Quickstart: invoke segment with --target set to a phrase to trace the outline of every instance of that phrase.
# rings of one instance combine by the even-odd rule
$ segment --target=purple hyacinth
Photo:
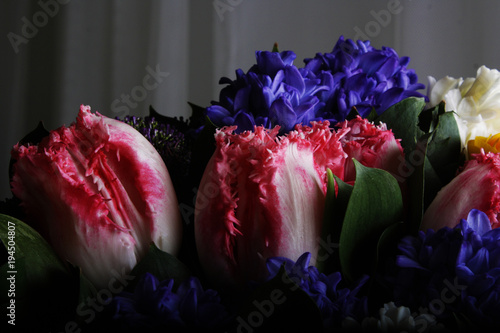
[[[196,277],[192,277],[180,284],[178,288],[174,290],[174,282],[171,278],[160,282],[154,275],[147,273],[142,276],[133,292],[123,292],[113,298],[112,306],[114,310],[114,318],[117,329],[132,331],[158,329],[173,330],[186,329],[208,329],[223,326],[228,318],[228,313],[225,306],[221,304],[219,294],[212,289],[204,290]]]
[[[426,232],[420,231],[417,236],[406,236],[400,241],[398,248],[401,254],[396,257],[396,264],[399,268],[393,280],[395,301],[399,305],[403,305],[415,309],[423,307],[438,317],[449,315],[449,311],[445,312],[435,300],[440,300],[442,290],[455,281],[456,260],[462,241],[462,236],[459,229],[443,228],[437,231],[430,229]],[[455,302],[445,304],[448,309],[453,306]]]
[[[465,311],[473,322],[490,325],[496,325],[500,324],[498,317],[500,310],[500,228],[492,229],[489,219],[485,213],[478,210],[472,210],[469,214],[467,220],[462,220],[460,226],[463,233],[463,241],[457,259],[457,270],[458,282],[463,286],[461,296]]]
[[[238,125],[236,132],[240,133],[246,130],[253,131],[254,127],[261,125],[267,128],[272,128],[277,125],[281,126],[281,132],[288,132],[298,123],[308,124],[313,120],[321,120],[315,115],[322,106],[316,94],[327,87],[321,85],[319,79],[304,78],[297,67],[292,64],[297,55],[291,51],[277,52],[257,51],[256,56],[257,63],[245,73],[240,69],[236,70],[236,79],[222,78],[219,83],[228,85],[220,91],[219,101],[206,108],[206,113],[209,119],[217,126]]]
[[[240,69],[236,70],[236,79],[222,78],[219,83],[227,85],[220,91],[219,101],[213,101],[211,106],[206,108],[206,115],[218,127],[233,125],[238,125],[237,133],[247,130],[252,131],[257,124],[271,129],[277,125],[281,126],[281,133],[291,131],[297,123],[308,125],[311,121],[330,120],[333,125],[345,119],[354,106],[362,117],[367,117],[374,108],[378,115],[394,104],[408,97],[427,97],[416,91],[426,87],[418,82],[418,78],[414,71],[406,67],[410,61],[408,57],[399,57],[393,49],[384,46],[381,50],[371,47],[369,42],[346,40],[341,36],[331,53],[318,53],[313,59],[304,59],[305,67],[299,68],[292,64],[297,56],[291,51],[278,52],[256,51],[256,63],[245,73]]]
[[[500,306],[500,229],[491,229],[490,221],[485,213],[474,209],[456,227],[452,228],[445,227],[435,232],[431,228],[425,233],[421,230],[417,237],[407,236],[401,240],[398,247],[401,253],[396,259],[397,273],[386,280],[393,282],[394,298],[398,304],[407,306],[416,311],[426,311],[433,314],[442,319],[448,319],[453,321],[456,315],[464,316],[470,322],[479,327],[488,327],[500,324],[498,317]]]
[[[303,76],[314,80],[320,79],[322,85],[328,86],[330,89],[319,91],[317,95],[325,106],[318,117],[329,120],[333,123],[343,121],[354,106],[362,117],[367,117],[373,109],[380,114],[394,104],[408,97],[427,97],[416,91],[425,88],[424,84],[418,83],[418,78],[414,70],[407,68],[409,57],[399,57],[394,49],[387,47],[376,49],[370,45],[369,41],[359,41],[355,42],[350,39],[345,40],[341,35],[331,53],[317,53],[315,57],[303,60],[306,65],[301,71]]]
[[[127,116],[123,119],[119,119],[133,127],[149,140],[149,142],[154,146],[165,162],[167,166],[172,165],[185,170],[190,161],[190,152],[185,134],[170,124],[159,121],[153,117],[149,116],[143,117],[131,116]]]
[[[342,322],[345,318],[350,317],[360,320],[368,315],[367,300],[365,296],[359,297],[357,292],[364,286],[369,277],[365,276],[351,289],[345,287],[341,289],[342,280],[341,273],[337,272],[327,275],[320,273],[315,266],[309,266],[309,262],[311,258],[311,254],[307,252],[298,258],[296,262],[284,257],[276,257],[267,259],[267,266],[269,273],[269,280],[276,276],[283,264],[289,278],[310,296],[317,304],[324,319],[324,327],[340,327]]]
[[[127,116],[122,119],[118,119],[130,125],[142,134],[154,147],[160,155],[165,163],[169,172],[170,177],[173,183],[175,190],[179,197],[183,197],[186,190],[185,186],[191,161],[191,149],[189,139],[184,132],[178,129],[174,125],[157,120],[154,116],[141,117],[133,116]]]

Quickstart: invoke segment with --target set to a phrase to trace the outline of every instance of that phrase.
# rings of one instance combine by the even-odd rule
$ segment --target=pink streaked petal
[[[110,268],[121,273],[124,269],[129,271],[146,252],[152,240],[161,249],[175,255],[180,245],[182,225],[172,184],[164,162],[151,144],[135,129],[119,121],[89,112],[90,108],[82,105],[76,122],[69,126],[54,130],[35,147],[15,146],[12,153],[15,160],[12,187],[13,194],[21,199],[31,221],[65,259],[81,267],[86,275],[99,286],[108,282]]]
[[[453,227],[459,223],[461,219],[466,219],[471,209],[477,209],[487,214],[493,228],[499,227],[498,215],[500,211],[500,155],[491,153],[486,154],[482,153],[473,156],[476,159],[467,161],[463,170],[448,184],[441,190],[426,211],[421,226],[421,230],[425,230],[429,228],[436,230],[445,226]]]
[[[305,252],[314,252],[320,230],[326,186],[326,165],[333,166],[341,175],[345,157],[335,132],[326,125],[317,123],[310,127],[299,126],[287,135],[278,137],[278,128],[268,130],[262,127],[256,127],[254,132],[245,132],[238,135],[233,133],[234,128],[224,128],[216,132],[216,150],[206,168],[198,191],[195,214],[195,237],[201,263],[212,279],[237,284],[245,280],[262,280],[266,273],[265,262],[267,258],[275,256],[298,257]],[[328,157],[328,148],[333,156]]]

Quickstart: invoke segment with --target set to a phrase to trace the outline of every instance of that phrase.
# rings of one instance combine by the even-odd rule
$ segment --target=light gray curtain
[[[42,119],[48,129],[70,124],[76,117],[80,104],[87,104],[106,116],[146,115],[150,104],[161,113],[172,116],[189,116],[188,101],[203,106],[218,98],[219,78],[224,75],[234,79],[236,68],[246,71],[255,62],[255,50],[270,50],[276,41],[280,50],[293,50],[298,55],[295,64],[301,66],[304,58],[313,57],[316,52],[330,52],[340,35],[350,38],[370,39],[374,47],[391,46],[402,56],[411,56],[410,67],[415,69],[422,83],[427,83],[427,76],[474,76],[477,68],[483,64],[491,68],[500,68],[500,44],[498,40],[500,2],[495,0],[474,2],[463,0],[398,0],[381,1],[315,0],[311,1],[293,0],[136,0],[43,0],[35,1],[3,0],[0,4],[2,42],[0,49],[0,95],[2,103],[0,128],[0,199],[11,196],[7,177],[10,148]]]

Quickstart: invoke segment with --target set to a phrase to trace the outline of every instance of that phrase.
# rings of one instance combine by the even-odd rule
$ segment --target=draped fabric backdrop
[[[92,109],[110,117],[147,114],[150,104],[163,115],[188,117],[191,112],[187,102],[207,106],[218,97],[220,76],[234,77],[236,68],[247,70],[255,63],[255,50],[270,50],[276,41],[280,50],[293,50],[298,55],[295,64],[301,66],[304,58],[313,57],[316,52],[330,52],[340,35],[354,39],[370,39],[374,47],[391,46],[402,56],[411,56],[410,67],[415,69],[422,83],[427,84],[427,75],[439,78],[445,75],[460,77],[474,76],[478,67],[483,64],[491,68],[500,68],[499,13],[500,2],[494,0],[477,2],[462,0],[397,0],[379,1],[315,0],[311,1],[291,0],[142,0],[101,1],[95,0],[4,0],[0,3],[1,53],[0,95],[1,99],[0,200],[11,196],[8,183],[8,169],[11,147],[41,121],[49,130],[74,121],[81,104],[91,105]]]

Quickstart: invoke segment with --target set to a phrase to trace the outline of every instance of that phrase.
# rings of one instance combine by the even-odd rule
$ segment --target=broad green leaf
[[[425,176],[428,163],[426,155],[429,134],[425,134],[419,139],[415,148],[407,158],[407,170],[408,174],[406,182],[403,184],[408,205],[407,210],[408,211],[407,218],[409,225],[409,229],[411,233],[416,233],[420,226],[423,217],[424,211]]]
[[[455,177],[457,169],[463,161],[463,154],[461,154],[461,141],[458,127],[454,116],[452,112],[447,112],[440,115],[438,123],[432,134],[431,138],[428,145],[427,154],[430,163],[443,185],[447,184]]]
[[[403,222],[400,222],[389,225],[382,233],[379,238],[377,246],[376,271],[379,276],[383,276],[387,274],[387,267],[394,267],[393,261],[398,253],[397,246],[402,238],[409,233],[408,224]],[[382,279],[371,279],[367,282],[370,286],[367,291],[369,299],[376,300],[381,304],[393,301],[393,285]]]
[[[442,102],[434,107],[426,109],[421,112],[419,116],[419,120],[418,125],[424,133],[429,133],[433,131],[437,125],[439,120],[439,115],[445,113],[444,102]]]
[[[180,261],[175,257],[168,253],[161,250],[153,243],[151,243],[150,248],[145,257],[138,262],[129,275],[135,277],[135,279],[130,285],[130,289],[135,285],[140,277],[146,273],[150,273],[157,277],[161,281],[167,279],[174,279],[174,285],[177,287],[180,283],[188,278],[191,274],[188,268]]]
[[[371,272],[374,266],[379,238],[384,230],[391,225],[397,223],[402,220],[403,204],[399,184],[391,174],[384,170],[366,167],[354,159],[356,171],[356,178],[343,223],[340,239],[339,250],[342,272],[348,280],[352,281],[363,274]]]
[[[377,249],[377,264],[385,258],[394,258],[396,248],[399,241],[404,235],[408,233],[408,229],[406,224],[402,222],[391,224],[386,228],[383,231],[378,240]]]
[[[7,262],[1,267],[2,279],[0,283],[0,288],[4,291],[0,297],[2,306],[6,306],[14,298],[16,306],[16,327],[23,327],[27,329],[33,325],[38,329],[43,330],[57,323],[62,324],[73,316],[74,311],[78,296],[78,281],[64,262],[60,260],[51,247],[40,234],[23,222],[11,216],[0,214],[0,239],[7,251]],[[13,287],[14,294],[11,298],[6,291]],[[7,277],[16,282],[12,286]]]
[[[353,187],[343,181],[332,173],[330,169],[327,169],[327,175],[328,179],[323,222],[321,236],[321,240],[319,246],[316,265],[320,271],[326,274],[340,270],[338,247],[342,225],[349,200]]]
[[[404,148],[405,156],[414,150],[417,140],[424,132],[418,127],[419,120],[419,116],[426,104],[423,98],[410,97],[401,101],[401,102],[395,104],[385,111],[378,117],[376,118],[375,122],[383,122],[392,130],[396,138],[401,139],[401,144]]]
[[[52,248],[40,234],[32,228],[23,222],[13,217],[2,214],[0,214],[0,239],[4,245],[9,250],[13,244],[15,248],[15,267],[18,261],[22,261],[29,269],[21,273],[18,278],[26,279],[25,282],[35,282],[42,284],[46,282],[51,282],[47,279],[53,274],[58,273],[70,275],[70,273],[67,267],[55,253]]]

